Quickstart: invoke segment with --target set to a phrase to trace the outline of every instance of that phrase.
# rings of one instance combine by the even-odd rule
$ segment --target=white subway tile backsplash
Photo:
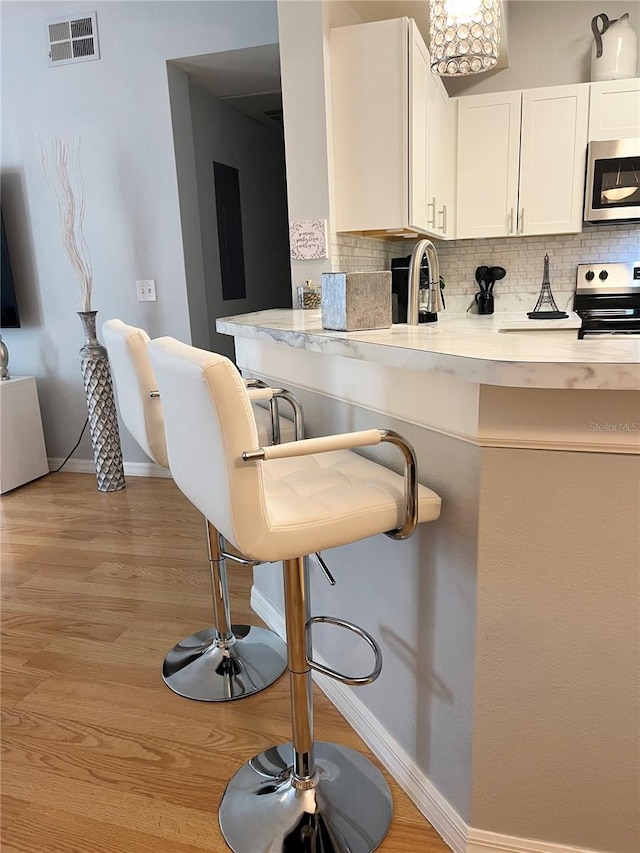
[[[497,310],[509,310],[520,295],[523,302],[538,294],[542,279],[544,254],[548,252],[550,260],[550,277],[554,296],[561,292],[563,302],[569,304],[575,285],[576,268],[579,263],[628,261],[640,259],[640,226],[623,224],[591,227],[580,234],[474,240],[467,239],[447,242],[436,242],[441,271],[446,283],[445,293],[451,297],[462,296],[461,306],[466,304],[467,295],[475,293],[475,268],[483,264],[504,266],[508,276],[495,286]],[[390,269],[392,258],[410,255],[414,241],[388,241],[383,239],[337,234],[332,241],[331,270],[344,272]],[[505,295],[505,299],[498,299],[501,293]]]

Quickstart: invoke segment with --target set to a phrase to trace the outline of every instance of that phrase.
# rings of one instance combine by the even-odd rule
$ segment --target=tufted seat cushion
[[[405,510],[403,477],[349,449],[308,456],[270,460],[262,463],[265,489],[265,500],[270,529],[263,543],[256,545],[264,559],[284,559],[340,545],[399,527],[403,524]],[[419,522],[435,521],[440,515],[441,500],[439,496],[426,486],[419,485]]]
[[[284,458],[243,460],[242,453],[260,447],[247,390],[232,364],[223,356],[199,350],[166,337],[150,342],[149,352],[164,404],[170,462],[175,482],[188,498],[233,545],[250,558],[266,562],[288,559],[344,544],[401,527],[405,516],[404,477],[350,450],[332,450]],[[419,521],[434,521],[440,514],[440,497],[424,485],[419,487]],[[279,448],[286,452],[318,446],[313,440]],[[369,432],[379,440],[379,431]]]

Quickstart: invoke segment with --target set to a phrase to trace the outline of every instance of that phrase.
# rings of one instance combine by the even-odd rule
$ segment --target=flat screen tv
[[[20,327],[20,322],[11,267],[3,219],[0,213],[1,235],[1,262],[0,295],[1,310],[0,315],[0,328],[4,329]]]

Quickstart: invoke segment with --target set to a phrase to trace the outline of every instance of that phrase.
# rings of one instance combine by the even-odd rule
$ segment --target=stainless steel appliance
[[[392,283],[392,323],[406,323],[408,315],[409,272],[411,255],[404,257],[395,258],[391,259]],[[429,315],[427,311],[427,300],[430,279],[428,259],[425,255],[422,259],[420,269],[418,323],[424,323],[429,322]],[[444,308],[443,282],[440,278],[440,291]]]
[[[580,264],[577,268],[577,282],[573,308],[582,319],[582,328],[577,332],[580,339],[590,336],[608,336],[615,335],[640,337],[640,261],[616,263]]]
[[[599,223],[627,221],[640,219],[640,138],[629,138],[615,141],[593,141],[588,144],[584,215],[585,223]]]

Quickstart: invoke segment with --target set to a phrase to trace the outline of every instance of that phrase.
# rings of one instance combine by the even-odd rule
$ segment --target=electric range
[[[640,260],[636,262],[580,264],[577,268],[577,280],[573,309],[582,318],[582,326],[578,333],[579,339],[589,336],[631,335],[640,337]]]

